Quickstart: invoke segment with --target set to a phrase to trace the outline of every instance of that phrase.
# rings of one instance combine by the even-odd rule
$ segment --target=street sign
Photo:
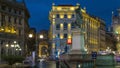
[[[97,57],[97,52],[92,52],[91,55],[92,55],[92,59],[96,59]]]

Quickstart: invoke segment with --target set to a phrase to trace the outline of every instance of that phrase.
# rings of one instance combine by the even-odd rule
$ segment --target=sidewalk
[[[0,68],[9,68],[10,66],[11,65],[5,64],[0,64]]]

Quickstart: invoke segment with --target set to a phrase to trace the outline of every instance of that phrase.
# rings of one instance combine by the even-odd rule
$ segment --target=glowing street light
[[[6,48],[7,47],[10,45],[6,44]]]
[[[45,37],[42,35],[40,35],[39,38],[42,39]]]
[[[17,43],[15,40],[14,43]]]
[[[33,34],[29,34],[28,36],[29,38],[33,38]]]
[[[14,47],[13,43],[11,46],[12,47]]]

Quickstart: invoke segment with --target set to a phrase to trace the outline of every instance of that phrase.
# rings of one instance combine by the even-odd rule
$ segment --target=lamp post
[[[33,59],[33,64],[36,63],[34,64],[38,63],[36,62],[38,58],[38,38],[41,39],[45,38],[44,37],[41,33],[39,36],[36,32],[35,37],[33,34],[29,34],[28,36],[29,38],[33,38],[34,36],[35,40],[35,54],[32,55]]]
[[[8,55],[8,49],[9,45],[8,44],[4,45],[6,46],[6,55]]]

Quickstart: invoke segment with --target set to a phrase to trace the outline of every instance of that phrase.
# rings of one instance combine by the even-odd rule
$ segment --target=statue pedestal
[[[91,60],[91,55],[86,53],[84,46],[84,34],[81,30],[80,32],[80,29],[75,29],[73,30],[72,39],[72,44],[70,52],[67,54],[65,54],[61,56],[61,60],[65,60],[71,68],[78,68],[78,66],[82,66],[79,68],[83,67],[81,68],[87,68],[85,67],[89,68],[93,68],[94,64],[92,58]]]
[[[79,27],[78,29],[74,29],[72,35],[72,46],[70,51],[69,54],[85,54],[86,53],[84,47],[85,43],[84,45],[84,33],[81,31],[80,31]]]

